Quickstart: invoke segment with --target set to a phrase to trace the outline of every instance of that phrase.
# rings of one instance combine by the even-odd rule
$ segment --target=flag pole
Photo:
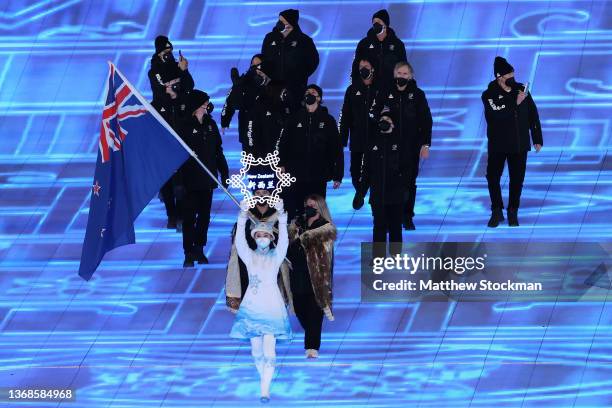
[[[147,109],[170,133],[200,166],[230,198],[240,209],[240,204],[233,194],[229,192],[212,172],[204,165],[197,155],[180,137],[171,126],[170,127],[157,111],[137,90],[117,68],[111,61],[107,62],[113,66],[115,71],[131,89],[133,93],[137,98]]]

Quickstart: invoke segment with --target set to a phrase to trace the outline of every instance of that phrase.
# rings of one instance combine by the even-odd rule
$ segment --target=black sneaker
[[[176,229],[177,227],[177,222],[176,218],[172,217],[169,217],[167,221],[166,229]]]
[[[519,226],[518,215],[518,210],[510,209],[507,210],[508,221],[508,225],[512,227],[516,227]]]
[[[414,230],[416,229],[414,224],[412,218],[408,218],[404,221],[403,226],[405,230]]]
[[[491,216],[488,222],[488,227],[493,228],[497,227],[498,226],[500,222],[504,220],[503,212],[502,209],[493,209],[491,215]]]
[[[199,263],[197,264],[208,264],[209,262],[203,251],[203,248],[196,248],[192,255],[193,259]]]
[[[183,267],[186,268],[194,267],[194,260],[192,256],[187,254],[186,253],[185,258],[183,263]]]

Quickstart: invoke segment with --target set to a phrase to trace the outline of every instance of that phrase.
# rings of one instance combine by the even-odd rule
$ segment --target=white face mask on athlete
[[[264,249],[269,247],[271,241],[270,238],[266,237],[260,237],[256,239],[256,242],[258,249]]]

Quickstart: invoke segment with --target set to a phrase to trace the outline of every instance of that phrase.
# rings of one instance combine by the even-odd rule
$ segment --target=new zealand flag
[[[164,184],[189,156],[191,151],[155,110],[122,75],[113,64],[109,62],[110,66],[105,106],[103,111],[99,142],[99,150],[92,188],[89,214],[79,271],[79,275],[86,280],[90,279],[106,252],[120,246],[135,242],[134,222],[136,218]]]

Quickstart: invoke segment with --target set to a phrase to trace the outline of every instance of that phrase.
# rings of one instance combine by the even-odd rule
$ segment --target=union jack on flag
[[[107,162],[110,158],[110,151],[117,151],[121,149],[121,146],[128,132],[122,126],[123,121],[143,115],[147,113],[147,109],[142,105],[136,97],[129,83],[125,82],[117,73],[114,65],[110,64],[109,75],[107,82],[107,89],[106,102],[104,107],[99,140],[99,147],[101,155],[101,162]]]

